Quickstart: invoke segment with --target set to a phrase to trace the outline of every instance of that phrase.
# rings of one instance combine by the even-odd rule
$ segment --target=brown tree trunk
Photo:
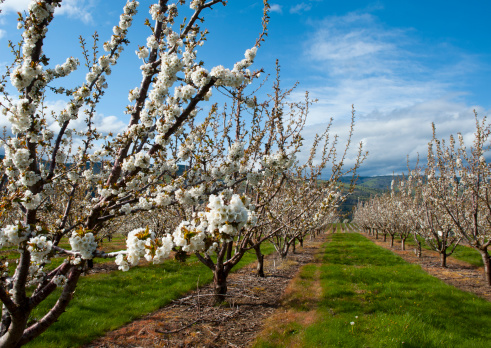
[[[442,267],[446,268],[447,266],[446,262],[447,258],[447,256],[446,251],[445,251],[441,253],[441,258],[440,256],[441,262],[441,267]]]
[[[407,250],[405,248],[405,244],[406,238],[401,238],[401,250],[405,250],[403,251]]]
[[[388,241],[387,240],[387,235],[385,232],[383,235],[384,238],[383,239],[384,242]]]
[[[395,246],[394,245],[394,235],[391,235],[390,246],[391,247]]]
[[[420,240],[413,234],[413,238],[416,244],[416,248],[414,250],[415,255],[419,258],[423,257],[422,256],[422,249]]]
[[[481,252],[482,261],[483,259],[484,269],[486,282],[490,287],[491,285],[491,261],[490,256],[487,251],[487,248],[483,250],[479,250],[480,254]]]
[[[216,305],[218,305],[224,302],[226,298],[227,288],[227,274],[223,268],[218,267],[218,264],[216,269],[215,269],[213,281],[214,283],[214,300]]]
[[[29,313],[24,313],[17,317],[12,320],[6,333],[1,337],[0,344],[2,348],[6,347],[7,348],[15,348],[20,347],[19,342],[21,339],[27,324]]]
[[[254,246],[255,254],[256,252],[257,262],[257,269],[256,267],[257,273],[255,274],[259,277],[265,277],[264,272],[264,255],[262,254],[260,249],[260,245],[256,245],[258,246]]]
[[[233,242],[228,242],[227,244],[227,248],[226,259],[227,261],[231,259],[232,256]]]

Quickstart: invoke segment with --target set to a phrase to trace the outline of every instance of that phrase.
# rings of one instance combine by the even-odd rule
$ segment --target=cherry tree
[[[148,21],[150,34],[136,52],[141,61],[142,83],[129,92],[127,111],[129,120],[125,131],[116,135],[104,135],[95,126],[96,110],[108,87],[106,76],[117,69],[117,62],[128,42],[128,33],[140,5],[136,0],[127,2],[110,39],[103,44],[104,54],[94,53],[92,59],[83,40],[83,52],[89,71],[77,87],[52,88],[55,82],[71,74],[80,64],[78,59],[69,56],[63,64],[53,65],[43,49],[44,42],[61,0],[40,0],[31,2],[25,15],[20,15],[18,28],[23,31],[20,47],[13,46],[14,60],[0,82],[3,98],[0,102],[1,111],[11,124],[10,134],[1,141],[6,155],[1,164],[3,214],[10,214],[0,232],[0,247],[13,247],[21,255],[12,275],[2,260],[1,266],[0,299],[3,303],[0,333],[0,347],[15,347],[25,344],[44,332],[66,309],[72,297],[85,264],[96,257],[114,257],[122,269],[134,263],[142,254],[154,263],[163,261],[172,250],[168,235],[159,239],[149,228],[142,227],[129,233],[128,251],[107,253],[97,249],[103,230],[113,219],[155,209],[162,209],[177,202],[185,204],[207,197],[212,208],[238,209],[234,222],[239,228],[248,214],[242,201],[234,196],[225,201],[212,195],[213,182],[235,180],[232,174],[215,167],[216,177],[200,177],[193,166],[178,176],[178,164],[186,160],[195,147],[205,143],[206,126],[194,127],[199,103],[210,98],[214,89],[219,88],[226,92],[254,79],[256,73],[249,70],[266,31],[268,5],[266,1],[262,33],[233,67],[216,66],[208,70],[197,58],[197,52],[207,39],[207,31],[202,26],[207,10],[217,5],[225,5],[227,1],[217,0],[170,3],[166,0],[161,0],[149,7],[153,25]],[[55,304],[44,317],[34,322],[29,321],[30,312],[58,288],[62,289]],[[67,95],[70,99],[60,113],[50,112],[44,104],[50,92]],[[53,256],[62,254],[67,257],[60,266],[48,271],[43,268]],[[241,151],[232,146],[228,149],[229,165],[240,165]],[[182,6],[190,6],[193,13],[189,18],[181,18]],[[71,250],[62,249],[58,243],[64,237],[69,239]],[[86,129],[74,129],[73,123],[82,118]],[[18,95],[9,95],[6,86],[9,80]],[[53,124],[57,125],[58,132],[50,131]]]
[[[433,127],[433,138],[429,146],[428,153],[427,184],[431,192],[430,201],[446,214],[448,220],[445,224],[452,223],[454,228],[450,231],[467,242],[470,246],[480,252],[483,261],[486,281],[491,286],[491,262],[488,249],[491,244],[491,200],[489,196],[491,180],[491,166],[487,161],[485,157],[490,148],[489,140],[490,130],[490,125],[486,123],[486,118],[479,120],[476,114],[475,119],[476,129],[472,146],[467,149],[462,135],[458,134],[458,140],[451,136],[448,143],[436,137],[435,127]]]

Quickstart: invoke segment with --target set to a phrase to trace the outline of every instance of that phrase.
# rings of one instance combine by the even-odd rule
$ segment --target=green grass
[[[458,245],[456,249],[452,255],[450,256],[453,257],[459,260],[464,261],[474,266],[479,267],[484,267],[484,264],[480,253],[475,249],[474,248],[462,245]]]
[[[300,330],[276,332],[258,341],[254,347],[280,347],[290,340],[292,335],[296,335],[297,346],[309,347],[489,347],[491,340],[490,322],[491,318],[491,303],[471,294],[459,290],[425,273],[419,266],[409,264],[388,250],[378,247],[360,234],[331,234],[322,254],[322,263],[318,264],[322,289],[322,296],[317,306],[318,320]],[[288,323],[293,327],[296,323]],[[312,275],[313,270],[307,272]]]
[[[334,231],[334,233],[342,233],[345,224],[341,223],[332,223],[331,226],[332,231]]]
[[[467,245],[459,244],[456,248],[451,257],[468,263],[476,267],[482,267],[484,266],[481,255],[477,250]],[[415,248],[416,244],[412,236],[409,236],[406,240],[406,249],[411,248]],[[425,242],[423,238],[419,238],[422,243],[423,254],[425,250],[432,250]],[[400,238],[396,237],[394,244],[395,248],[400,248]],[[390,237],[388,235],[388,242]],[[379,239],[382,237],[379,235]],[[451,251],[451,248],[448,249]]]
[[[201,286],[212,281],[212,272],[192,256],[184,264],[170,259],[161,265],[151,265],[144,267],[136,267],[127,272],[113,272],[106,274],[97,274],[82,278],[77,286],[76,293],[67,310],[53,326],[25,347],[75,347],[86,344],[110,330],[115,329],[144,315],[152,312],[164,306],[174,299],[178,298],[187,292],[196,288],[198,280]],[[43,316],[56,300],[55,296],[52,296],[32,313],[31,318],[35,319]],[[248,252],[234,269],[236,270],[256,260],[254,252]],[[265,243],[262,247],[262,252],[267,255],[275,251],[271,244]]]

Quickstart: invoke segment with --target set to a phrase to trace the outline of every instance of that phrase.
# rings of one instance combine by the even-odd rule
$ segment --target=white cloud
[[[60,15],[66,15],[71,18],[79,19],[83,22],[87,24],[93,21],[91,10],[94,7],[95,3],[93,0],[65,0],[62,4],[61,8],[58,9],[56,13]]]
[[[95,4],[95,0],[66,0],[62,2],[61,7],[55,10],[55,14],[60,15],[65,15],[71,18],[81,19],[80,20],[85,23],[91,23],[93,20],[91,13],[91,11]],[[0,7],[2,10],[2,14],[5,14],[9,12],[22,12],[27,11],[30,0],[6,0]]]
[[[93,127],[95,128],[104,135],[111,133],[115,135],[124,131],[126,127],[126,124],[115,116],[106,116],[100,113],[95,113],[93,120]],[[60,113],[66,106],[66,101],[60,99],[56,100],[48,101],[44,103],[46,119],[47,120],[48,128],[56,134],[59,134],[60,126],[56,120],[52,117],[52,112],[56,115]],[[84,131],[88,129],[85,120],[83,111],[80,111],[79,118],[70,122],[69,128],[79,131]],[[11,125],[9,122],[7,117],[0,117],[0,128],[6,127],[8,135],[12,135],[11,130]],[[75,149],[79,146],[83,146],[82,138],[75,136],[73,140],[73,149]],[[98,148],[98,146],[102,146],[102,141],[97,141],[94,150]],[[0,100],[3,104],[7,105],[3,96],[0,96]],[[15,106],[18,100],[15,97],[12,101]],[[3,151],[0,147],[0,152],[3,153]]]
[[[301,3],[296,5],[292,7],[291,7],[289,12],[293,14],[296,13],[306,12],[310,10],[312,7],[312,5],[303,2]]]
[[[282,13],[282,6],[278,4],[271,4],[270,9],[271,13],[272,12]]]
[[[106,116],[100,113],[95,113],[93,120],[93,127],[97,129],[100,133],[106,134],[111,133],[116,134],[124,131],[126,124],[119,119],[115,116]],[[48,101],[46,105],[48,112],[53,112],[58,115],[66,106],[66,102],[62,100],[58,100],[54,101]],[[85,116],[83,111],[80,111],[79,118],[71,122],[70,123],[70,128],[76,129],[77,131],[86,130],[87,127],[84,116]],[[59,131],[60,127],[58,123],[51,118],[49,118],[48,123],[51,130],[56,133]]]
[[[406,171],[406,162],[408,154],[412,165],[414,165],[418,155],[423,165],[427,154],[427,146],[432,137],[432,129],[431,124],[435,123],[438,139],[447,139],[452,134],[461,133],[468,147],[472,145],[473,134],[475,130],[474,111],[475,109],[480,117],[489,114],[490,110],[485,110],[478,106],[469,105],[463,102],[454,102],[455,95],[448,95],[446,98],[432,99],[405,107],[383,112],[375,111],[369,114],[356,116],[354,135],[352,142],[352,148],[348,153],[348,158],[345,163],[347,167],[353,166],[356,156],[356,145],[362,140],[365,150],[369,151],[369,156],[359,172],[363,175],[383,175],[400,174]],[[344,145],[348,135],[350,109],[347,105],[343,114],[336,117],[330,133],[340,135],[340,150]],[[304,133],[304,138],[312,139],[314,134],[319,132],[328,123],[319,123],[307,126]],[[311,109],[313,114],[328,114],[328,108],[317,106]],[[307,152],[299,157],[307,156]],[[310,146],[307,141],[305,146]]]
[[[5,30],[0,29],[0,39],[1,39],[5,36],[6,32]]]
[[[6,13],[10,11],[15,12],[21,12],[27,9],[30,2],[30,0],[7,0],[2,4],[0,4],[0,9],[2,9],[2,13]]]
[[[313,77],[307,86],[301,85],[310,92],[310,97],[319,99],[318,103],[311,107],[304,138],[309,139],[324,126],[331,116],[336,120],[331,131],[346,139],[352,103],[355,107],[357,118],[353,143],[362,141],[370,154],[361,171],[365,175],[399,174],[405,170],[407,154],[414,161],[418,154],[424,160],[432,134],[431,123],[435,122],[439,138],[448,138],[449,134],[463,133],[470,144],[474,129],[473,108],[483,117],[489,111],[465,101],[466,89],[462,84],[464,74],[475,71],[479,65],[473,57],[462,53],[451,47],[452,54],[440,48],[429,47],[419,41],[410,29],[386,28],[377,22],[376,18],[369,14],[352,13],[339,17],[329,17],[320,23],[313,23],[317,28],[305,46],[305,57]],[[356,153],[353,148],[346,163],[352,166]],[[303,93],[295,92],[292,96],[292,100],[301,100]]]

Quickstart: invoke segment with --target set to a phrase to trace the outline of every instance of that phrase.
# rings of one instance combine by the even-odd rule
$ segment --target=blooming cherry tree
[[[14,62],[0,82],[4,97],[0,104],[0,112],[11,122],[10,134],[1,142],[6,155],[2,162],[2,205],[9,216],[0,232],[0,247],[13,247],[21,254],[14,271],[8,273],[6,264],[0,265],[5,271],[0,283],[0,299],[3,303],[0,333],[0,347],[15,347],[25,344],[39,335],[60,317],[69,304],[85,264],[95,257],[115,257],[120,267],[125,270],[143,257],[154,262],[162,261],[170,252],[169,236],[159,236],[147,228],[135,230],[129,235],[127,251],[109,254],[97,249],[104,229],[113,219],[155,209],[163,209],[178,202],[184,205],[200,199],[212,185],[206,183],[225,179],[226,173],[198,181],[194,167],[179,175],[178,164],[188,158],[196,143],[201,144],[199,127],[193,127],[199,103],[210,98],[214,88],[233,89],[252,80],[255,74],[249,70],[266,29],[268,6],[266,2],[262,34],[233,67],[216,66],[208,70],[197,60],[196,52],[205,41],[207,32],[201,26],[207,9],[227,2],[218,0],[170,3],[166,0],[160,0],[149,8],[153,23],[149,37],[136,53],[143,63],[140,68],[142,75],[141,83],[129,92],[127,112],[129,121],[125,131],[116,135],[104,135],[95,128],[96,109],[108,86],[106,76],[117,69],[117,63],[128,42],[128,33],[139,7],[138,1],[127,1],[111,38],[103,44],[104,53],[90,59],[83,40],[83,51],[89,71],[76,88],[51,88],[53,82],[71,74],[79,65],[78,59],[69,56],[63,64],[52,66],[43,50],[44,38],[62,0],[39,0],[30,2],[26,16],[20,16],[18,28],[23,30],[21,46],[15,50]],[[28,320],[32,310],[54,292],[57,287],[63,288],[57,301],[44,317],[33,323]],[[50,114],[43,104],[49,90],[67,95],[70,99],[60,113]],[[61,254],[66,256],[65,261],[53,270],[43,271],[50,258]],[[190,6],[193,12],[190,18],[179,20],[181,6]],[[84,119],[86,130],[73,129],[73,121]],[[8,79],[17,92],[17,96],[10,96],[5,87]],[[69,239],[71,250],[62,249],[58,243],[64,237]],[[229,153],[235,163],[242,153],[233,147]],[[52,132],[50,127],[54,121],[59,132]],[[229,227],[220,226],[222,233],[231,232]],[[81,142],[81,146],[75,146],[75,140]],[[195,129],[187,135],[187,129]],[[212,172],[219,168],[207,168]]]

